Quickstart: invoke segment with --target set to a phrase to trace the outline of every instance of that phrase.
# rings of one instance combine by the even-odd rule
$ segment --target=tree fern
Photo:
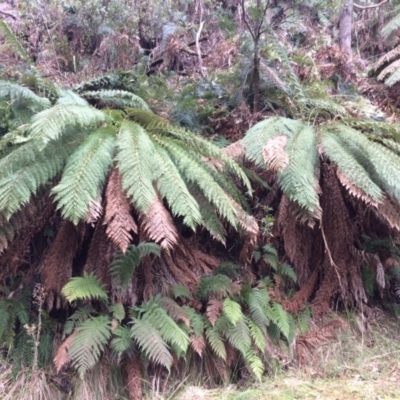
[[[71,278],[69,282],[62,288],[61,293],[70,303],[76,300],[101,300],[107,303],[108,299],[108,296],[105,290],[105,286],[101,284],[100,280],[93,274],[84,273],[84,277],[75,277]]]
[[[61,210],[62,215],[76,225],[87,213],[91,202],[99,196],[102,184],[112,164],[114,152],[114,141],[113,130],[108,128],[103,128],[91,134],[69,158],[61,179],[60,183],[53,188],[52,192],[55,196],[57,203],[57,208]]]
[[[83,379],[85,373],[95,365],[99,359],[101,354],[104,350],[111,336],[111,320],[106,316],[99,316],[97,317],[93,317],[87,320],[80,325],[72,341],[68,351],[68,354],[81,379]]]

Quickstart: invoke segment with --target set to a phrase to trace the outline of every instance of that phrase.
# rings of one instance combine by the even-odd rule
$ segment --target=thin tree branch
[[[0,14],[2,14],[6,16],[7,17],[11,18],[15,20],[17,20],[17,18],[13,15],[7,12],[0,10]]]
[[[367,9],[371,9],[379,7],[384,4],[388,2],[388,0],[383,0],[383,1],[377,4],[371,5],[362,6],[355,3],[353,3],[353,7],[364,10]]]

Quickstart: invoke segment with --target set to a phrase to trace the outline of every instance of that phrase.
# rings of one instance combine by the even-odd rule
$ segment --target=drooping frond
[[[70,303],[76,300],[101,300],[107,303],[108,299],[108,296],[105,290],[105,287],[94,274],[90,274],[84,273],[84,277],[73,277],[63,288],[61,292],[62,294]]]
[[[102,112],[92,107],[80,105],[68,105],[58,104],[51,108],[43,111],[35,115],[32,119],[32,123],[29,130],[30,134],[30,138],[40,139],[44,145],[50,141],[56,139],[63,134],[64,130],[68,127],[74,127],[87,128],[98,125],[100,123],[106,121],[106,115]]]
[[[110,267],[110,271],[113,277],[113,278],[117,280],[119,286],[123,289],[129,284],[133,276],[134,272],[139,265],[142,257],[152,254],[160,256],[160,249],[158,245],[151,243],[142,242],[138,246],[130,245],[125,253],[119,253],[111,264]]]
[[[251,315],[252,320],[256,323],[259,328],[264,331],[268,325],[270,320],[267,315],[266,309],[267,309],[270,300],[268,292],[266,288],[252,288],[244,293],[243,296],[249,308]]]
[[[173,215],[177,216],[179,215],[183,217],[184,224],[194,230],[201,221],[201,215],[198,204],[188,189],[179,171],[165,150],[161,146],[156,146],[156,150],[153,159],[154,166],[153,175],[161,196],[166,199]]]
[[[227,172],[239,177],[250,194],[252,193],[251,185],[247,176],[242,169],[232,158],[228,156],[217,146],[211,142],[206,140],[200,136],[177,127],[170,124],[161,118],[156,116],[152,113],[134,109],[129,111],[129,116],[137,121],[151,133],[162,135],[166,135],[177,140],[181,143],[185,145],[191,150],[204,157],[206,157],[213,161],[220,163],[220,168]]]
[[[114,141],[113,131],[107,128],[103,128],[91,134],[88,137],[69,159],[63,173],[60,183],[53,188],[52,192],[55,196],[57,203],[57,208],[61,210],[62,215],[76,224],[86,215],[89,209],[90,202],[95,200],[99,195],[101,186],[113,161]]]
[[[390,62],[399,58],[400,54],[400,46],[396,46],[396,47],[385,54],[375,63],[374,69],[377,70],[383,66],[384,65]],[[382,80],[386,74],[382,76],[380,74],[377,79]]]
[[[223,305],[223,312],[230,322],[235,326],[237,322],[243,318],[243,315],[240,304],[232,300],[228,297],[224,300]]]
[[[385,38],[386,38],[393,32],[397,30],[400,26],[400,13],[399,13],[382,29],[382,33]]]
[[[225,344],[223,338],[220,333],[217,327],[213,326],[212,325],[208,323],[206,326],[205,334],[207,341],[216,355],[225,361],[227,356]]]
[[[186,352],[189,345],[189,338],[187,332],[177,325],[177,324],[160,305],[156,299],[152,299],[147,302],[142,304],[138,309],[141,314],[141,319],[148,322],[159,331],[162,337],[168,344],[177,348],[184,354]]]
[[[381,188],[398,201],[400,201],[400,182],[395,178],[400,170],[400,157],[380,143],[372,142],[364,135],[356,130],[352,129],[341,124],[332,124],[333,131],[345,142],[347,147],[357,158],[368,171],[370,176]]]
[[[98,91],[88,91],[82,92],[82,96],[86,98],[99,100],[109,106],[128,107],[139,108],[150,112],[150,109],[146,102],[140,97],[130,92],[122,90],[100,90]]]
[[[77,328],[77,332],[74,336],[72,340],[68,351],[68,355],[77,371],[81,379],[83,379],[85,372],[89,370],[96,364],[105,348],[111,336],[111,322],[108,316],[99,316],[88,319]]]
[[[88,102],[84,99],[74,92],[70,90],[60,90],[59,88],[59,97],[56,104],[61,105],[72,105],[89,106]]]
[[[337,165],[343,178],[341,182],[349,191],[349,192],[357,197],[361,197],[356,190],[352,190],[352,185],[354,185],[367,195],[362,198],[368,202],[368,197],[374,201],[379,202],[383,199],[383,193],[379,186],[371,179],[370,175],[349,150],[347,143],[342,143],[334,133],[330,133],[327,129],[322,132],[321,141],[324,151],[328,158]],[[344,177],[348,178],[348,184],[345,183]]]
[[[133,346],[133,341],[131,335],[131,330],[129,327],[125,326],[119,326],[113,333],[113,337],[111,341],[111,345],[112,349],[116,352],[118,356],[120,356],[126,351],[130,350]]]
[[[39,111],[49,108],[51,104],[48,98],[38,96],[32,91],[30,89],[20,85],[6,81],[0,80],[0,99],[13,101],[22,99],[29,102]]]
[[[163,249],[168,250],[172,249],[179,241],[179,234],[173,221],[172,217],[159,198],[157,197],[146,213],[139,216],[142,227],[148,239],[160,244]]]
[[[139,211],[146,214],[157,198],[156,192],[153,186],[152,158],[155,150],[152,142],[143,128],[134,122],[124,121],[121,125],[117,138],[118,153],[116,157],[118,161],[118,168],[122,177],[122,186],[125,191]]]
[[[35,194],[39,188],[57,175],[61,170],[64,164],[65,160],[78,144],[76,140],[66,140],[62,142],[62,146],[57,146],[52,144],[48,146],[42,151],[38,149],[35,142],[29,142],[21,146],[0,160],[0,211],[8,218],[30,200],[31,196]]]
[[[138,233],[138,228],[136,223],[131,214],[131,206],[122,189],[121,177],[117,169],[113,169],[109,177],[106,192],[106,202],[104,220],[104,224],[107,225],[106,234],[115,245],[119,247],[122,252],[126,252],[127,249],[132,240],[132,232],[136,234]]]
[[[53,361],[56,368],[57,373],[59,373],[63,367],[67,365],[71,361],[68,352],[69,349],[73,339],[76,336],[77,332],[74,332],[74,333],[68,336],[60,346],[57,351],[55,356],[54,357]]]
[[[147,320],[134,319],[132,322],[131,332],[131,336],[137,343],[142,352],[153,362],[161,365],[170,370],[173,360],[173,358],[166,343],[161,336],[160,332]]]
[[[230,224],[235,227],[237,226],[237,211],[228,195],[217,182],[212,175],[200,162],[196,160],[195,155],[188,154],[188,150],[180,146],[174,141],[161,137],[158,142],[167,149],[183,177],[190,183],[197,184],[207,199]]]
[[[285,311],[280,303],[275,302],[271,305],[269,316],[274,323],[278,326],[281,332],[289,342],[293,336],[294,332],[294,324],[290,321],[293,320],[292,315]]]

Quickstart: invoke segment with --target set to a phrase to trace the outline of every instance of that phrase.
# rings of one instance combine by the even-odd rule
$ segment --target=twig
[[[7,17],[11,18],[15,20],[17,20],[17,18],[13,15],[7,12],[0,10],[0,14],[2,14],[6,16]]]
[[[367,9],[371,9],[379,7],[384,4],[388,2],[388,0],[383,0],[383,1],[377,4],[362,6],[355,3],[353,3],[353,7],[364,10]]]
[[[339,273],[339,269],[335,262],[333,260],[332,255],[329,248],[324,231],[323,226],[322,217],[321,215],[320,223],[321,231],[323,239],[328,256],[331,264],[334,268],[339,282],[339,286],[342,287],[341,278]]]
[[[204,80],[205,78],[206,80],[206,76],[203,69],[202,58],[199,40],[200,40],[200,38],[201,32],[204,26],[203,15],[203,8],[200,3],[200,25],[198,30],[196,34],[196,47],[198,58],[198,59],[200,74]]]

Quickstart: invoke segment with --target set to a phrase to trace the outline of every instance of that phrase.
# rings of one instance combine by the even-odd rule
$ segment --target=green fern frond
[[[271,307],[271,318],[273,322],[277,325],[282,333],[289,342],[294,332],[293,322],[290,320],[294,318],[287,312],[283,308],[281,304],[274,302]]]
[[[187,306],[182,307],[187,313],[189,315],[190,321],[190,326],[194,333],[195,337],[198,337],[204,333],[205,326],[204,319],[203,315],[199,313],[195,312],[197,311],[191,307]]]
[[[89,209],[91,201],[94,201],[98,197],[106,176],[113,162],[115,137],[112,129],[108,128],[102,128],[90,135],[74,153],[69,158],[60,182],[51,190],[57,202],[57,208],[61,210],[62,216],[77,225],[80,220],[84,218]]]
[[[370,176],[381,188],[398,201],[400,201],[400,183],[396,178],[400,168],[400,157],[381,144],[368,140],[363,134],[342,124],[333,124],[334,132],[345,142],[352,153],[358,155],[358,160],[362,162],[364,167],[368,170]]]
[[[74,92],[70,90],[60,90],[59,88],[59,97],[56,103],[56,104],[61,105],[72,105],[85,106],[89,106],[89,103],[84,99],[80,96]]]
[[[190,190],[199,205],[202,220],[201,223],[203,227],[207,230],[214,239],[225,245],[226,230],[222,222],[218,216],[214,208],[202,193],[200,189],[195,185],[191,185]]]
[[[188,327],[190,324],[190,316],[184,308],[180,306],[172,299],[168,297],[161,296],[157,296],[154,300],[176,323],[181,322],[185,323]]]
[[[243,315],[240,304],[232,300],[228,297],[224,300],[223,305],[223,313],[234,326],[237,322],[243,318]]]
[[[206,300],[211,296],[226,297],[230,291],[231,287],[231,280],[228,276],[218,274],[218,275],[203,276],[200,281],[198,287],[196,295],[199,299]]]
[[[137,343],[139,347],[151,361],[161,365],[170,370],[173,360],[173,358],[166,343],[161,336],[160,332],[147,320],[134,319],[132,322],[132,326],[130,330],[131,336]]]
[[[118,161],[118,168],[122,177],[122,185],[127,194],[132,200],[133,203],[141,212],[146,213],[157,197],[153,184],[152,160],[154,156],[155,149],[153,144],[149,137],[143,128],[137,124],[129,121],[124,121],[121,125],[117,138],[118,153],[116,157]]]
[[[131,335],[131,329],[126,326],[119,326],[113,333],[113,337],[111,341],[111,348],[116,352],[119,357],[125,352],[133,348],[134,344]]]
[[[250,330],[251,336],[251,337],[254,343],[259,350],[264,353],[264,352],[266,348],[266,339],[265,337],[266,331],[264,331],[250,318],[248,318],[247,321]]]
[[[278,253],[276,249],[276,248],[269,244],[267,244],[262,247],[263,252],[263,257],[264,261],[272,267],[274,271],[277,271],[279,264]]]
[[[182,147],[170,139],[161,137],[156,141],[168,151],[178,169],[186,181],[197,185],[201,190],[207,199],[218,211],[233,227],[237,228],[237,211],[228,195],[221,187],[214,178],[200,162],[196,160],[197,156],[191,152],[190,156],[187,148]]]
[[[379,202],[383,199],[383,192],[375,182],[371,179],[370,175],[363,166],[359,164],[357,160],[351,152],[349,152],[349,148],[347,143],[342,143],[334,133],[330,133],[327,128],[321,135],[321,142],[325,153],[331,161],[335,163],[339,168],[351,182],[365,193],[372,199]]]
[[[142,257],[149,255],[153,255],[160,256],[160,246],[154,243],[141,242],[138,246],[133,245],[129,245],[127,250],[125,253],[119,252],[114,260],[110,266],[110,272],[114,279],[116,279],[120,288],[123,289],[130,283],[134,273],[136,269],[139,265]]]
[[[179,215],[183,217],[184,224],[194,230],[201,221],[202,217],[199,209],[199,205],[189,191],[179,171],[165,150],[156,144],[156,150],[154,154],[153,161],[154,164],[153,175],[157,183],[157,187],[162,197],[166,199],[174,216],[178,216]]]
[[[109,310],[112,314],[113,318],[114,318],[120,322],[125,318],[126,314],[125,309],[122,303],[114,303],[116,304],[112,304],[109,308]]]
[[[257,379],[260,381],[264,372],[264,365],[262,361],[257,355],[252,348],[248,348],[247,351],[241,353],[247,365],[251,372],[253,372]]]
[[[219,330],[228,340],[231,345],[243,353],[249,349],[251,345],[251,335],[249,327],[246,318],[240,319],[234,326],[223,314],[217,321],[215,325]]]
[[[383,33],[384,38],[388,38],[390,34],[400,28],[400,12],[399,14],[395,16],[392,20],[388,22],[382,30],[382,35]]]
[[[217,327],[215,325],[214,327],[208,322],[207,322],[205,331],[205,335],[208,342],[211,348],[217,356],[224,360],[226,360],[226,350],[224,342],[222,337]]]
[[[232,279],[234,279],[238,278],[240,274],[239,267],[237,264],[230,262],[226,261],[228,262],[223,262],[214,270],[213,274],[216,275],[225,275]]]
[[[189,291],[184,285],[180,284],[176,284],[172,286],[171,289],[173,296],[175,299],[182,298],[190,299],[191,297],[191,295]]]
[[[95,273],[87,274],[85,271],[83,277],[75,277],[71,278],[67,284],[62,288],[61,293],[70,303],[76,300],[101,300],[106,303],[108,300],[108,296],[105,290],[105,285],[102,285],[100,281],[94,274]]]
[[[29,102],[34,105],[37,110],[43,110],[49,108],[51,104],[49,99],[39,96],[32,91],[30,89],[20,85],[6,81],[0,80],[0,100],[4,99],[12,101],[21,100],[21,99]]]
[[[267,316],[266,309],[268,305],[270,300],[268,292],[266,288],[253,288],[243,294],[243,296],[249,308],[252,320],[257,324],[260,329],[264,331],[268,325],[270,320]]]
[[[309,326],[309,322],[311,319],[311,310],[310,308],[306,308],[306,309],[300,312],[297,317],[297,326],[299,330],[300,334],[304,334],[308,332],[310,328]]]
[[[99,100],[109,106],[126,107],[136,107],[146,111],[150,111],[148,104],[140,97],[128,91],[120,90],[99,90],[97,91],[86,91],[81,93],[82,96],[86,98]]]
[[[388,86],[392,86],[394,85],[400,81],[400,60],[397,66],[397,67],[397,69],[386,79],[385,80],[385,84]],[[393,64],[391,65],[392,69],[394,67]]]
[[[28,203],[32,195],[36,194],[37,190],[57,175],[61,170],[67,157],[76,147],[78,143],[76,140],[63,140],[62,146],[54,144],[49,145],[42,152],[38,149],[35,142],[29,142],[16,149],[0,160],[0,212],[9,218],[24,205]]]
[[[25,50],[21,45],[19,41],[16,36],[15,36],[6,22],[0,19],[0,35],[2,36],[6,46],[13,50],[21,59],[30,65],[33,65],[33,63]]]
[[[258,167],[265,167],[265,163],[262,151],[263,147],[272,139],[276,136],[280,135],[284,135],[289,137],[300,130],[303,125],[300,121],[279,117],[272,117],[260,122],[256,124],[247,131],[244,138],[241,140],[246,149],[246,157],[255,163]]]
[[[186,352],[189,345],[189,338],[186,331],[182,330],[160,305],[153,299],[137,308],[141,314],[141,319],[150,322],[160,333],[162,338],[169,344],[177,346],[184,354]]]
[[[286,264],[280,264],[279,269],[278,271],[281,276],[284,276],[290,278],[293,282],[297,282],[297,276],[294,270],[290,265]]]
[[[67,320],[64,325],[63,332],[63,338],[64,340],[66,336],[70,335],[74,331],[76,327],[80,326],[84,321],[89,319],[91,316],[93,311],[94,310],[89,307],[79,307]]]
[[[304,125],[290,137],[287,143],[285,151],[289,158],[289,162],[287,166],[283,171],[278,173],[278,181],[283,192],[287,195],[289,199],[296,203],[312,218],[318,219],[321,211],[320,209],[319,200],[315,185],[315,172],[317,160],[317,139],[316,134],[313,128]]]
[[[77,371],[81,379],[83,379],[85,372],[89,370],[96,364],[105,348],[111,336],[111,322],[108,316],[97,316],[99,317],[94,317],[82,323],[77,330],[77,334],[73,338],[68,351],[68,355]]]
[[[32,123],[28,133],[30,133],[29,137],[41,140],[44,146],[50,141],[55,140],[60,136],[61,136],[67,127],[74,127],[85,128],[94,127],[102,122],[106,121],[106,116],[103,112],[91,107],[79,105],[68,105],[58,104],[51,108],[43,111],[35,115],[32,119]]]

